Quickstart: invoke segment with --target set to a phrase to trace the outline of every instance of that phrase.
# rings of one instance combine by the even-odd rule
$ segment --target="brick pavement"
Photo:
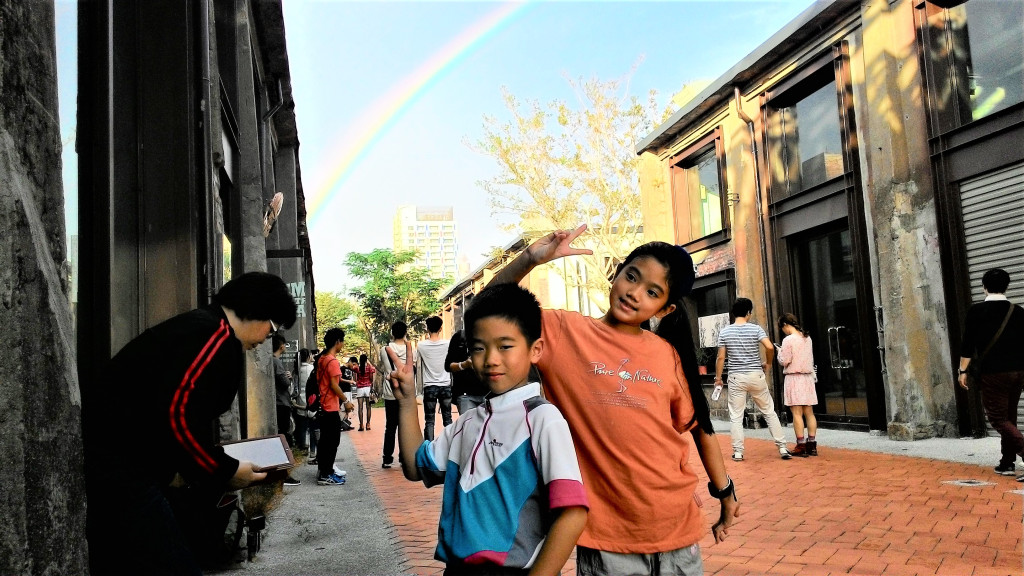
[[[832,574],[883,575],[1019,576],[1024,573],[1022,554],[1022,495],[1011,492],[1024,487],[1011,477],[996,476],[988,467],[819,446],[820,457],[781,461],[772,442],[747,438],[744,463],[726,461],[741,502],[741,516],[724,543],[715,545],[709,533],[702,541],[706,574],[725,576],[773,574],[812,576]],[[349,433],[354,447],[397,532],[411,572],[425,575],[442,574],[443,564],[433,559],[442,490],[406,481],[399,467],[380,469],[384,421],[384,409],[375,409],[372,431]],[[718,505],[701,490],[708,527],[717,515]],[[983,486],[955,486],[943,482],[958,479],[978,479],[992,484]],[[704,486],[707,481],[694,450],[690,460]],[[731,453],[728,434],[717,435],[724,455]],[[575,565],[572,557],[561,574],[575,576]]]

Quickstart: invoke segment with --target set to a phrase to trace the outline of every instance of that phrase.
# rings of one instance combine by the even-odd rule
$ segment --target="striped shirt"
[[[761,346],[760,341],[768,336],[761,326],[753,323],[744,323],[742,324],[732,324],[721,329],[717,346],[727,348],[727,369],[730,374],[749,372],[762,371],[760,350]]]

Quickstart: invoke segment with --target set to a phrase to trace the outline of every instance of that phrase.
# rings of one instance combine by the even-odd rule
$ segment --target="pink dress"
[[[786,406],[812,406],[818,403],[815,386],[813,353],[811,339],[799,333],[788,335],[783,341],[778,356],[779,363],[784,367],[785,380],[784,385],[784,401]]]

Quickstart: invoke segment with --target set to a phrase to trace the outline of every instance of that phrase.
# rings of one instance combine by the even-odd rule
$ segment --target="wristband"
[[[968,371],[964,369],[959,369],[958,372],[960,375],[967,374],[968,374]]]
[[[736,500],[734,484],[731,477],[727,477],[729,481],[726,487],[720,490],[716,488],[713,482],[708,481],[708,489],[711,496],[720,500],[726,498],[731,495]]]

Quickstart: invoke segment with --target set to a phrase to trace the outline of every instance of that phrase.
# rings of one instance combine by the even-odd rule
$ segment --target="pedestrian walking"
[[[779,349],[778,360],[783,367],[784,377],[784,402],[790,408],[797,445],[790,453],[794,456],[806,457],[818,455],[816,438],[817,424],[813,408],[818,403],[816,391],[816,372],[811,339],[803,328],[794,314],[785,312],[779,319],[779,328],[786,335]]]
[[[732,306],[731,315],[734,319],[733,323],[720,329],[715,380],[716,387],[721,385],[723,368],[728,367],[728,400],[734,461],[742,461],[744,457],[744,444],[743,419],[748,394],[754,403],[765,419],[782,459],[790,459],[780,420],[775,412],[774,402],[768,389],[765,373],[771,365],[774,357],[774,345],[761,326],[752,322],[753,308],[752,301],[746,298],[738,298]],[[761,360],[762,348],[766,359]]]
[[[1001,458],[994,471],[1001,475],[1014,475],[1017,456],[1024,457],[1024,438],[1017,424],[1018,406],[1024,386],[1024,309],[1007,300],[1005,293],[1010,283],[1010,276],[1005,270],[996,268],[988,271],[981,278],[986,299],[971,306],[966,316],[959,363],[958,383],[966,391],[972,383],[980,388],[983,408],[991,425],[1001,436]],[[1015,478],[1024,483],[1024,473]]]

